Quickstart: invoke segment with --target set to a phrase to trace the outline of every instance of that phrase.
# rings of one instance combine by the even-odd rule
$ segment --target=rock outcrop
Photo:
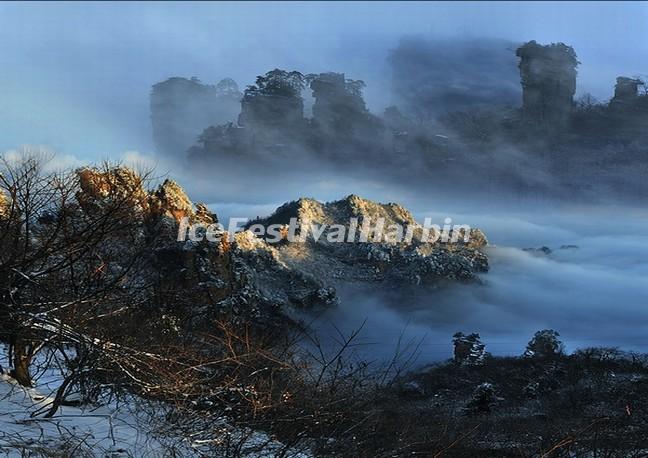
[[[194,205],[180,186],[172,180],[167,180],[153,191],[145,190],[141,179],[132,171],[122,168],[103,170],[85,168],[78,171],[82,187],[77,199],[86,206],[98,205],[114,196],[121,196],[131,202],[136,214],[140,216],[143,236],[151,245],[147,282],[155,285],[157,297],[170,306],[187,308],[209,315],[222,312],[262,320],[298,309],[328,307],[337,304],[336,286],[350,282],[370,282],[385,286],[422,285],[437,286],[448,281],[473,281],[478,273],[488,270],[488,260],[481,250],[488,242],[478,229],[472,229],[470,239],[455,242],[425,240],[423,227],[416,222],[409,211],[394,203],[380,204],[352,195],[338,202],[322,203],[312,199],[303,199],[285,204],[268,217],[251,222],[247,229],[232,235],[222,231],[219,242],[178,240],[178,229],[182,221],[207,225],[219,220],[204,204]],[[255,233],[252,225],[280,225],[282,237],[276,244]],[[409,239],[400,240],[387,238],[393,225],[412,235]],[[343,241],[331,239],[333,232],[342,230],[345,234]],[[325,226],[320,237],[315,237],[309,229]],[[287,236],[293,229],[296,240]],[[374,231],[365,232],[364,227],[374,227]],[[383,230],[375,225],[382,220]]]
[[[7,197],[4,192],[0,191],[0,219],[8,217],[11,211],[10,205],[10,201]]]
[[[517,49],[516,55],[520,58],[519,68],[523,90],[523,103],[522,110],[524,118],[528,123],[555,128],[566,128],[573,109],[573,98],[576,88],[576,68],[578,64],[576,54],[573,48],[562,43],[556,43],[548,45],[541,45],[534,41],[530,41]]]
[[[175,221],[179,221],[183,218],[188,217],[191,221],[195,220],[195,214],[192,203],[184,191],[175,181],[167,179],[150,197],[152,210],[159,216],[172,217]]]
[[[409,211],[395,203],[381,204],[351,195],[342,200],[329,203],[321,203],[312,199],[303,199],[283,205],[272,216],[254,221],[248,225],[260,224],[266,226],[278,224],[288,227],[292,218],[295,222],[299,236],[307,232],[303,242],[289,242],[278,244],[275,249],[277,260],[293,269],[301,271],[332,284],[340,282],[376,282],[391,285],[438,285],[447,280],[457,280],[468,281],[476,279],[476,273],[488,271],[488,260],[481,250],[488,243],[480,229],[472,229],[468,241],[460,238],[456,243],[424,240],[424,227],[417,223]],[[316,238],[317,231],[308,231],[311,227],[319,228],[323,231]],[[339,231],[345,234],[345,242],[339,243]],[[395,228],[402,228],[402,233],[397,234]],[[411,231],[411,241],[405,236]],[[402,234],[402,238],[394,237]],[[377,224],[381,221],[382,228]]]
[[[646,84],[641,80],[636,78],[632,78],[620,76],[616,80],[614,96],[610,103],[634,103],[639,96],[639,86],[643,86]]]
[[[150,98],[150,107],[153,132],[153,139],[158,152],[168,157],[179,159],[184,157],[188,148],[193,145],[201,132],[208,127],[234,121],[238,115],[239,108],[242,95],[235,81],[229,78],[225,78],[215,85],[204,84],[196,78],[189,79],[178,77],[172,77],[153,86]]]
[[[85,167],[77,170],[80,190],[77,194],[77,198],[81,206],[86,208],[109,201],[122,201],[125,206],[129,205],[137,213],[147,212],[149,208],[149,195],[144,189],[144,180],[137,172],[125,167],[107,167],[93,168]]]

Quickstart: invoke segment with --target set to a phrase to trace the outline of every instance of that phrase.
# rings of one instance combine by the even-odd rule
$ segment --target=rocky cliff
[[[317,238],[310,231],[303,241],[278,244],[273,247],[273,252],[278,261],[295,270],[305,272],[330,284],[341,282],[376,282],[388,286],[419,285],[438,285],[448,280],[474,280],[476,273],[488,270],[488,260],[481,250],[487,243],[484,234],[477,229],[472,229],[469,241],[465,242],[461,239],[456,242],[425,241],[423,227],[417,223],[409,211],[401,206],[393,203],[383,204],[370,201],[352,194],[338,202],[322,203],[312,199],[302,199],[282,205],[272,216],[251,222],[248,228],[255,224],[269,225],[278,223],[288,227],[292,218],[296,222],[299,233],[310,227],[321,228],[322,232]],[[341,231],[345,234],[344,242],[339,242],[336,232]],[[394,229],[389,228],[402,228],[402,234],[394,234]],[[411,240],[407,240],[406,233],[411,230]],[[369,229],[363,238],[363,227]]]
[[[150,97],[150,109],[153,138],[157,152],[171,158],[183,157],[190,146],[194,144],[202,131],[209,126],[218,125],[235,120],[238,115],[242,95],[235,81],[227,77],[214,85],[204,84],[196,78],[173,77],[153,85]]]
[[[112,197],[101,190],[109,183],[117,182],[117,188],[132,198],[134,212],[140,215],[142,229],[151,244],[151,259],[148,280],[154,283],[159,297],[174,307],[187,306],[196,311],[210,316],[219,312],[257,319],[264,319],[297,309],[332,306],[337,304],[336,287],[349,282],[370,282],[385,288],[408,286],[415,287],[438,286],[450,281],[474,281],[477,273],[488,270],[488,259],[482,251],[487,242],[482,232],[473,228],[469,242],[425,241],[423,229],[408,210],[394,203],[380,204],[352,195],[336,202],[322,203],[312,199],[300,199],[281,206],[272,215],[251,222],[246,229],[232,236],[225,232],[218,242],[200,241],[177,241],[179,222],[186,216],[191,223],[210,224],[218,220],[202,203],[194,205],[178,184],[168,179],[153,191],[146,190],[136,174],[120,167],[109,171],[86,168],[78,172],[82,191],[78,199],[88,205]],[[280,225],[284,235],[293,221],[298,239],[284,238],[275,244],[253,232],[253,225]],[[378,240],[392,224],[411,232],[411,240]],[[373,225],[379,219],[383,221],[383,234],[376,230],[363,241],[362,226],[366,221]],[[332,231],[347,231],[343,242],[331,240]],[[302,233],[311,227],[324,227],[320,237]]]

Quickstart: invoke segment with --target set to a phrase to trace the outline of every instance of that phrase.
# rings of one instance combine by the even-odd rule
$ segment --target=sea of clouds
[[[351,288],[341,289],[342,306],[321,314],[313,325],[320,334],[334,336],[337,329],[347,334],[361,326],[362,330],[356,342],[358,354],[378,360],[388,360],[400,345],[401,351],[406,343],[418,352],[418,362],[426,363],[449,358],[452,353],[451,336],[458,331],[480,333],[490,352],[497,355],[516,355],[522,353],[527,342],[536,330],[550,328],[559,331],[568,351],[590,346],[615,346],[625,350],[648,351],[648,211],[614,207],[568,207],[558,209],[548,206],[525,212],[461,214],[457,216],[484,229],[492,245],[487,249],[492,269],[481,277],[481,284],[452,286],[428,291],[377,293],[372,289]],[[552,253],[523,250],[548,246]]]

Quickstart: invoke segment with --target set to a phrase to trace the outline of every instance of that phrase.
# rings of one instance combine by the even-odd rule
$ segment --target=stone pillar
[[[519,65],[523,95],[522,113],[524,121],[535,126],[555,129],[567,126],[573,107],[573,99],[576,87],[576,68],[578,63],[574,49],[562,43],[543,45],[530,41],[517,49],[516,55],[521,59]]]

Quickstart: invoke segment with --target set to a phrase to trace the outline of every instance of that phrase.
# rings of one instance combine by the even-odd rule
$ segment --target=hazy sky
[[[615,76],[648,74],[648,3],[453,2],[449,3],[360,2],[168,3],[0,3],[0,150],[16,147],[22,144],[47,145],[65,154],[94,158],[135,150],[152,153],[148,112],[148,96],[151,85],[170,76],[196,76],[209,83],[226,76],[234,77],[242,87],[252,82],[255,75],[276,67],[312,72],[329,70],[346,72],[349,77],[367,81],[366,95],[371,109],[379,112],[390,102],[388,93],[390,74],[384,58],[401,36],[415,34],[432,37],[497,37],[520,41],[535,39],[541,42],[563,41],[574,46],[582,63],[579,73],[579,92],[590,91],[600,98],[610,98]]]

